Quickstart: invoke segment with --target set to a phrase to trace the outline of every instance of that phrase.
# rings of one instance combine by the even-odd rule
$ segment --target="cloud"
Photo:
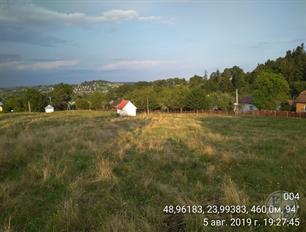
[[[52,61],[48,61],[36,62],[28,63],[16,61],[8,61],[0,63],[0,69],[7,69],[26,70],[30,70],[34,71],[41,70],[55,70],[60,69],[66,67],[74,66],[78,64],[79,62],[79,60],[56,60]]]
[[[67,41],[58,38],[41,32],[38,32],[34,30],[20,26],[12,25],[6,25],[2,24],[0,24],[0,41],[3,42],[15,42],[28,44],[35,45],[50,47],[59,44],[65,44]]]
[[[92,16],[83,13],[75,12],[70,13],[62,12],[55,11],[47,9],[31,4],[22,5],[20,4],[9,4],[0,8],[0,22],[11,23],[15,24],[18,23],[36,25],[57,24],[74,25],[91,24],[95,24],[109,22],[128,21],[132,20],[137,21],[160,20],[162,18],[159,16],[142,16],[135,10],[130,9],[128,10],[115,9],[113,10],[103,12],[99,15]]]
[[[19,64],[17,63],[19,62],[13,61],[3,61],[5,62],[1,62],[0,65],[0,70],[3,69],[10,69]]]
[[[151,68],[153,67],[171,63],[171,61],[159,60],[120,60],[122,61],[117,61],[112,63],[106,64],[101,67],[100,70],[105,71],[123,70],[127,70],[146,69]]]
[[[268,41],[260,41],[251,45],[250,44],[250,48],[261,48],[270,47],[275,45],[284,44],[290,44],[303,43],[305,40],[305,38],[296,38],[294,39],[280,39]]]
[[[13,66],[18,64],[18,60],[19,61],[21,57],[19,55],[15,54],[9,54],[3,53],[5,54],[0,54],[0,69],[5,69],[13,67]]]
[[[15,61],[20,60],[21,57],[19,55],[15,54],[8,54],[4,53],[6,54],[0,54],[0,65],[3,63]]]
[[[11,42],[28,44],[48,47],[60,44],[67,44],[67,41],[52,35],[53,29],[58,29],[58,26],[77,26],[81,27],[114,22],[133,21],[157,21],[170,22],[172,19],[163,18],[159,16],[151,16],[153,15],[146,16],[142,15],[135,10],[131,9],[124,10],[120,9],[115,9],[102,12],[96,15],[91,15],[80,12],[65,12],[52,10],[38,6],[37,5],[18,1],[15,3],[12,1],[2,2],[0,1],[0,42]]]

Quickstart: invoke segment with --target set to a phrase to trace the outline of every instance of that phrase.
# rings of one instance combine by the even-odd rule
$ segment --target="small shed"
[[[306,112],[306,90],[302,91],[296,99],[296,112]]]
[[[243,97],[240,101],[239,99],[240,111],[243,112],[248,112],[258,110],[258,109],[253,103],[253,97],[251,96],[247,96]]]
[[[3,104],[4,103],[0,102],[0,112],[4,111],[3,110]]]
[[[131,101],[123,99],[120,103],[116,106],[117,112],[120,116],[136,116],[136,112],[137,108]]]
[[[47,113],[51,113],[54,112],[54,107],[50,105],[47,105],[45,108],[45,112]]]

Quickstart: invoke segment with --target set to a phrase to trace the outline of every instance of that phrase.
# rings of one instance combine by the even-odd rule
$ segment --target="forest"
[[[106,93],[96,92],[84,95],[74,94],[72,86],[68,84],[61,83],[54,86],[53,91],[47,94],[44,94],[32,88],[28,88],[21,94],[0,99],[3,103],[4,108],[4,112],[43,111],[46,105],[52,104],[56,110],[77,109],[106,110],[112,109],[122,99],[129,99],[136,105],[139,111],[146,110],[147,106],[152,110],[170,111],[189,110],[232,110],[235,99],[235,90],[239,89],[239,97],[249,96],[253,96],[253,103],[260,109],[266,109],[295,110],[294,107],[288,104],[288,100],[294,100],[300,92],[306,89],[306,55],[303,43],[291,51],[287,51],[284,57],[280,57],[275,60],[268,60],[263,64],[258,64],[256,68],[250,72],[246,72],[238,66],[234,66],[230,68],[225,68],[222,73],[218,70],[208,75],[206,70],[204,75],[194,75],[187,80],[179,77],[165,79],[152,81],[142,81],[134,83],[126,83],[110,90]]]

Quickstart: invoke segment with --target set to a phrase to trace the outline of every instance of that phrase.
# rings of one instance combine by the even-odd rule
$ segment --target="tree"
[[[151,83],[155,86],[160,87],[174,87],[180,85],[186,85],[187,83],[185,79],[183,77],[182,79],[177,77],[173,78],[170,78],[162,80],[157,80],[152,82],[154,83]]]
[[[5,99],[4,107],[4,111],[7,112],[21,112],[25,110],[25,107],[23,99],[21,96],[11,96]]]
[[[178,87],[167,88],[163,88],[158,94],[158,103],[161,109],[164,110],[183,110],[184,107],[185,109],[184,101],[188,93],[188,87],[184,86],[176,86]]]
[[[194,76],[190,78],[189,82],[192,87],[198,86],[202,84],[204,79],[203,77],[196,75],[194,75]]]
[[[296,82],[292,82],[291,85],[291,92],[294,97],[298,96],[300,92],[301,92],[306,89],[306,81],[294,81]]]
[[[100,109],[105,109],[105,105],[106,106],[108,102],[107,103],[107,98],[105,94],[97,92],[95,92],[91,94],[87,97],[89,102],[90,102],[90,105],[91,109],[99,110]]]
[[[72,86],[67,84],[61,83],[59,84],[54,86],[54,88],[52,94],[52,102],[57,109],[63,110],[67,109],[68,103],[71,99],[72,98],[73,90]]]
[[[29,110],[28,108],[30,104],[31,111],[36,112],[42,112],[47,103],[47,100],[45,96],[43,95],[37,90],[30,88],[25,91],[23,99],[24,101],[23,105]]]
[[[187,108],[192,110],[207,109],[211,108],[212,104],[209,97],[206,92],[206,91],[199,87],[198,87],[191,89],[191,90],[185,99],[185,104]]]
[[[269,72],[261,72],[257,74],[257,75],[254,86],[253,99],[254,104],[260,109],[271,109],[275,110],[281,103],[287,99],[288,99],[289,91],[289,87],[288,83],[281,74],[277,74]]]
[[[155,92],[153,87],[143,87],[141,88],[137,88],[130,92],[128,92],[125,96],[124,94],[124,98],[131,100],[139,110],[145,110],[147,107],[147,99],[148,97],[148,101],[150,110],[154,110],[160,108],[159,104],[158,103],[158,97],[157,92]]]
[[[221,80],[221,75],[219,70],[215,70],[217,71],[211,73],[210,78],[210,80],[218,84]]]
[[[231,80],[231,77],[227,76],[223,76],[220,82],[220,90],[223,92],[230,92],[234,90]]]
[[[76,101],[76,107],[77,109],[88,110],[90,107],[90,105],[87,99],[82,98],[78,98]]]
[[[216,107],[221,110],[231,110],[233,108],[234,98],[230,94],[226,93],[219,92],[215,92],[209,95],[209,96],[211,99],[212,104],[215,108]]]
[[[241,68],[237,66],[233,66],[232,68],[228,68],[224,69],[224,71],[222,75],[224,77],[229,77],[231,81],[232,85],[232,87],[231,85],[232,90],[239,89],[239,92],[243,94],[248,92],[248,83],[246,78],[246,74],[244,72]]]
[[[263,64],[258,65],[254,71],[252,77],[256,76],[256,73],[263,71],[270,72],[278,73],[282,74],[287,81],[290,87],[291,91],[291,95],[294,96],[297,94],[297,83],[300,82],[306,81],[306,53],[304,49],[304,44],[302,44],[292,51],[287,51],[285,57],[281,57],[275,60],[269,60]]]

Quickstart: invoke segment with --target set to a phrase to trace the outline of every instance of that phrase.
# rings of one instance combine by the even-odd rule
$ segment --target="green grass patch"
[[[279,190],[298,192],[305,195],[306,163],[306,120],[290,118],[256,117],[234,117],[169,114],[165,115],[141,115],[134,118],[119,118],[107,112],[86,111],[58,112],[53,114],[33,113],[0,114],[0,231],[8,230],[13,231],[167,231],[169,227],[169,220],[175,223],[183,222],[186,231],[216,231],[216,228],[203,228],[203,215],[187,215],[170,219],[163,212],[165,205],[212,204],[262,204],[270,193]],[[217,228],[219,231],[288,231],[288,228],[254,228]],[[300,201],[302,207],[299,213],[300,219],[305,219],[305,198]],[[291,228],[290,231],[303,231],[303,224],[298,228]]]

